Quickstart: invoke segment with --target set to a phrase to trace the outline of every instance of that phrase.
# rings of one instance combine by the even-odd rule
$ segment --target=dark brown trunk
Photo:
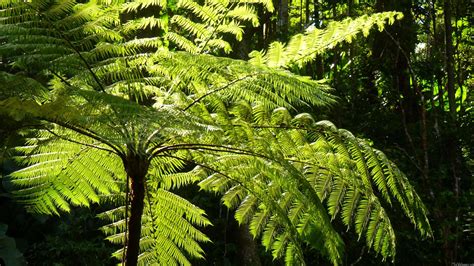
[[[452,36],[453,30],[451,22],[452,16],[452,11],[451,0],[444,0],[444,12],[445,34],[445,49],[446,71],[447,77],[446,88],[448,96],[449,110],[449,119],[448,120],[450,129],[446,137],[448,159],[450,163],[450,169],[453,180],[454,199],[456,208],[455,213],[448,219],[452,219],[452,223],[453,225],[446,229],[444,229],[450,233],[450,238],[445,238],[445,263],[450,264],[456,261],[456,251],[459,228],[458,217],[459,212],[460,186],[460,176],[458,176],[458,143],[456,134],[457,122],[455,93],[454,58],[454,49]],[[454,237],[451,236],[454,232]]]
[[[437,83],[438,87],[438,99],[440,112],[444,112],[444,94],[442,73],[440,70],[440,72],[436,74]]]
[[[348,13],[349,17],[352,17],[353,15],[353,0],[348,0]]]
[[[398,56],[396,73],[396,77],[398,81],[399,89],[402,95],[402,103],[405,109],[406,115],[407,123],[412,123],[417,121],[419,116],[418,115],[417,104],[414,91],[410,85],[409,73],[407,60],[403,55]],[[400,53],[404,53],[401,50]]]
[[[126,171],[130,180],[130,214],[128,226],[128,236],[126,250],[125,265],[130,266],[136,266],[138,261],[138,257],[140,250],[139,246],[141,235],[141,221],[144,208],[145,186],[145,177],[148,170],[148,164],[146,161],[135,156],[130,156],[125,164],[126,166]]]
[[[321,55],[316,56],[314,63],[315,65],[315,73],[314,77],[317,79],[323,79],[324,77],[324,67],[323,56]],[[314,0],[314,25],[317,29],[322,27],[322,23],[321,22],[322,18],[320,16],[322,10],[321,5],[318,0]]]
[[[314,20],[313,22],[316,27],[317,27],[317,26],[319,22],[319,5],[318,0],[313,0],[313,16]]]
[[[307,27],[310,21],[310,1],[308,0],[306,0],[305,5],[305,27]]]
[[[300,0],[300,31],[303,31],[304,27],[303,16],[303,0]]]
[[[455,122],[456,112],[455,91],[454,84],[455,86],[454,71],[454,60],[453,56],[454,50],[452,38],[453,29],[451,23],[452,14],[451,7],[451,0],[444,0],[444,12],[445,34],[445,51],[446,63],[447,83],[447,87],[449,107],[450,114],[452,122]]]
[[[135,181],[131,177],[131,202],[129,226],[127,251],[126,254],[126,265],[134,266],[138,264],[137,263],[139,252],[139,245],[141,233],[141,220],[143,212],[144,206],[144,183]]]
[[[280,0],[279,5],[280,3],[279,10],[278,26],[279,28],[279,37],[282,38],[286,38],[288,37],[289,19],[289,4],[288,0]]]
[[[237,228],[236,232],[236,236],[238,244],[238,264],[244,266],[258,266],[262,265],[259,257],[257,245],[251,234],[250,234],[248,225],[244,224]]]

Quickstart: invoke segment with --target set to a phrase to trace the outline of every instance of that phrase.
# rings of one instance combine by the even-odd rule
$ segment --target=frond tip
[[[98,203],[101,195],[117,192],[118,188],[115,177],[122,174],[118,168],[112,166],[120,162],[117,157],[109,156],[105,152],[65,140],[66,133],[79,142],[92,143],[90,139],[79,137],[74,132],[60,133],[60,128],[49,131],[44,130],[37,132],[37,136],[29,138],[27,146],[16,147],[16,151],[20,154],[16,158],[20,164],[27,166],[10,174],[10,180],[17,189],[13,193],[18,200],[26,205],[29,210],[38,213],[59,215],[59,211],[69,211],[71,206],[88,206],[92,203]],[[57,138],[58,134],[62,134],[63,138]]]
[[[324,29],[318,29],[314,26],[307,29],[305,33],[292,36],[286,45],[279,42],[275,42],[271,43],[268,49],[265,53],[254,51],[250,54],[251,62],[261,62],[261,58],[265,64],[271,67],[289,68],[294,65],[302,67],[316,58],[316,56],[336,46],[341,43],[346,42],[350,43],[355,37],[361,33],[366,37],[372,28],[376,26],[379,31],[383,30],[386,24],[393,24],[395,20],[399,20],[403,18],[403,14],[399,12],[390,12],[377,13],[372,15],[365,15],[354,19],[348,18],[342,21],[336,21],[331,23]]]

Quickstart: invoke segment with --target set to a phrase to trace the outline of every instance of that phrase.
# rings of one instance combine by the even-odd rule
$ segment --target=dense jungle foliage
[[[390,265],[453,265],[474,263],[473,154],[474,145],[472,3],[467,0],[416,1],[412,0],[333,1],[207,0],[0,0],[0,265]]]

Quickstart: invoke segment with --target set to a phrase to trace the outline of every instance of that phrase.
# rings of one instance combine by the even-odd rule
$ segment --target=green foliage
[[[191,265],[188,258],[204,258],[204,253],[199,243],[211,241],[194,226],[204,227],[211,224],[204,216],[204,211],[200,209],[186,200],[166,190],[158,188],[148,190],[147,204],[142,222],[142,234],[140,242],[140,247],[141,253],[139,263],[141,265],[147,265],[153,263],[172,265]],[[101,229],[107,235],[110,235],[106,238],[113,243],[124,245],[125,225],[125,207],[120,207],[103,213],[98,216],[111,223]],[[123,248],[114,253],[114,257],[121,258],[123,253]],[[151,180],[148,185],[149,189],[153,184]]]
[[[104,241],[103,235],[99,232],[98,227],[105,224],[96,217],[96,213],[105,208],[94,205],[89,208],[73,208],[70,213],[63,214],[59,217],[34,214],[22,214],[19,211],[14,214],[20,214],[13,218],[16,223],[11,226],[16,227],[18,237],[23,239],[24,254],[27,263],[40,266],[55,265],[59,266],[71,264],[71,260],[72,262],[84,265],[116,265],[116,260],[109,255],[116,249],[113,245]],[[30,229],[24,232],[25,227]],[[26,239],[27,245],[24,244]]]
[[[242,40],[244,30],[243,29],[245,23],[251,23],[254,27],[259,24],[258,18],[255,6],[262,3],[268,11],[273,10],[273,5],[271,1],[234,1],[220,0],[206,1],[202,6],[197,2],[190,0],[181,0],[177,2],[177,7],[185,10],[183,15],[174,15],[171,19],[171,27],[177,29],[177,32],[169,32],[167,37],[180,48],[191,53],[214,53],[221,51],[228,54],[231,50],[231,45],[226,39],[226,35],[232,36],[238,41]],[[189,13],[196,17],[199,21],[194,21],[190,18]]]
[[[12,1],[2,4],[0,30],[3,40],[0,53],[12,70],[26,73],[2,73],[0,77],[7,86],[0,99],[0,112],[17,120],[27,119],[35,122],[31,130],[24,130],[25,145],[16,148],[18,163],[24,167],[8,176],[17,189],[12,193],[33,212],[58,215],[74,206],[88,206],[93,203],[112,203],[115,207],[99,216],[111,223],[102,228],[111,242],[127,246],[129,166],[146,165],[146,202],[142,222],[139,264],[190,264],[189,259],[204,257],[200,243],[211,241],[197,229],[210,224],[201,209],[173,193],[173,189],[199,181],[202,188],[223,193],[223,203],[235,209],[239,223],[248,223],[253,236],[262,238],[262,243],[275,259],[284,257],[287,264],[304,264],[303,246],[307,245],[320,251],[334,264],[341,264],[344,248],[342,239],[330,222],[339,216],[347,227],[354,227],[359,238],[364,237],[368,246],[386,258],[395,256],[395,234],[384,207],[396,202],[424,237],[431,234],[425,208],[407,179],[385,155],[346,131],[337,129],[328,121],[316,122],[309,114],[297,114],[299,108],[328,108],[336,102],[328,85],[283,70],[284,62],[306,62],[341,39],[348,40],[361,31],[366,32],[374,25],[383,26],[386,20],[399,17],[399,13],[387,13],[332,24],[327,30],[294,37],[286,48],[277,43],[273,44],[260,63],[229,59],[203,54],[229,50],[230,44],[221,37],[226,34],[241,39],[243,22],[257,23],[253,2],[208,1],[203,5],[190,1],[180,1],[176,6],[194,14],[197,22],[178,14],[172,17],[169,30],[166,17],[137,17],[124,22],[120,18],[121,12],[136,12],[152,6],[167,9],[167,3],[160,1],[138,1],[127,3],[98,3],[77,4],[71,1],[43,1],[29,3]],[[129,38],[134,32],[157,28],[165,31],[163,36]],[[169,51],[163,44],[167,38],[186,52]],[[120,249],[113,255],[123,259],[124,250]],[[272,2],[258,2],[270,10]],[[190,165],[198,165],[192,172],[184,171]],[[341,34],[353,26],[348,36]]]
[[[310,240],[309,233],[313,234],[315,230],[325,241],[321,243],[306,243],[323,250],[336,264],[340,257],[341,240],[335,237],[329,221],[340,215],[343,223],[349,228],[353,227],[360,237],[365,237],[368,246],[385,257],[395,255],[395,235],[389,218],[383,206],[387,204],[391,205],[393,200],[398,201],[405,213],[423,235],[431,235],[431,230],[426,216],[427,212],[420,199],[406,178],[394,164],[387,159],[383,153],[369,146],[367,142],[356,138],[346,130],[337,129],[328,121],[317,122],[308,114],[302,114],[292,117],[286,109],[280,108],[275,110],[262,120],[258,105],[251,110],[241,110],[249,106],[241,106],[238,113],[252,114],[249,118],[251,125],[243,125],[241,116],[235,119],[244,131],[238,133],[238,138],[251,143],[261,153],[268,154],[275,162],[262,161],[233,155],[224,156],[211,166],[226,174],[213,174],[199,184],[202,188],[223,193],[223,202],[230,208],[238,207],[236,211],[236,219],[241,223],[249,223],[253,236],[262,236],[262,243],[267,249],[271,249],[275,257],[285,257],[286,262],[290,264],[303,259],[296,250],[301,250],[301,240]],[[297,233],[298,238],[288,239],[288,232]],[[319,203],[324,201],[327,210]],[[284,159],[285,163],[281,163],[280,158]]]
[[[325,29],[319,29],[313,26],[307,29],[304,34],[297,34],[291,37],[287,45],[277,41],[270,44],[266,52],[253,51],[250,55],[252,61],[259,64],[265,64],[271,67],[284,68],[289,68],[294,65],[301,68],[316,58],[320,54],[335,47],[339,44],[345,42],[350,43],[358,34],[362,33],[364,37],[367,37],[371,29],[376,25],[379,31],[383,31],[386,24],[390,25],[403,18],[403,14],[399,12],[385,12],[374,14],[370,16],[366,15],[353,19],[348,17],[342,21],[337,21],[331,22]]]
[[[14,266],[19,265],[17,266],[22,265],[25,263],[23,255],[17,248],[16,246],[15,239],[7,236],[6,234],[7,228],[8,230],[8,225],[1,223],[0,226],[0,259],[1,257],[3,263]]]

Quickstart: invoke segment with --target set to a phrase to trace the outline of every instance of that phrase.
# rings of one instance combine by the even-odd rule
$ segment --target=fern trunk
[[[148,170],[148,163],[135,157],[128,159],[126,169],[130,182],[130,214],[128,228],[128,236],[126,250],[125,265],[130,266],[136,266],[137,264],[140,251],[141,223],[144,206],[145,186],[145,177]]]

